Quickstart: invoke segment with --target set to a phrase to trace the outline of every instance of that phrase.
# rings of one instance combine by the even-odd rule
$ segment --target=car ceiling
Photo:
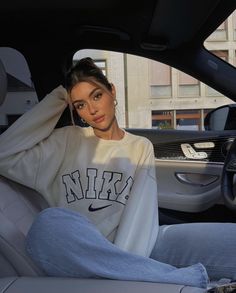
[[[91,28],[91,34],[96,31],[98,33],[100,27],[101,35],[107,32],[107,39],[112,38],[112,34],[125,41],[129,40],[133,41],[133,45],[140,45],[140,43],[150,42],[156,45],[165,43],[167,49],[171,49],[190,42],[194,37],[196,42],[201,41],[223,21],[236,7],[235,0],[161,0],[157,1],[153,0],[141,0],[129,3],[128,1],[120,0],[95,0],[91,2],[87,1],[70,0],[62,1],[50,1],[42,0],[37,2],[25,0],[18,1],[14,0],[1,2],[0,23],[2,22],[1,39],[11,42],[18,39],[33,40],[37,41],[40,33],[40,39],[64,39],[70,41],[84,31],[88,32]],[[164,45],[159,47],[164,50]]]
[[[71,57],[77,49],[88,48],[113,50],[147,56],[166,63],[198,77],[211,84],[211,78],[201,69],[196,65],[191,66],[195,49],[201,47],[206,37],[212,33],[236,8],[236,0],[145,0],[133,1],[115,0],[95,0],[91,1],[65,0],[58,1],[52,0],[31,1],[27,0],[8,0],[1,3],[0,18],[0,45],[14,47],[23,52],[37,75],[41,74],[42,70],[36,71],[36,66],[40,66],[41,61],[36,62],[40,54],[46,58],[44,62],[49,62],[53,56],[59,60],[64,53],[71,52]],[[236,88],[230,89],[230,92],[223,88],[224,93],[236,95]],[[180,65],[179,58],[183,59]],[[199,61],[202,57],[197,55]],[[218,90],[222,91],[220,84]]]

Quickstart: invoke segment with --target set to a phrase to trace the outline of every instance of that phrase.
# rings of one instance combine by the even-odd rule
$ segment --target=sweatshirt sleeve
[[[147,157],[143,165],[138,168],[134,181],[130,196],[122,216],[114,242],[115,245],[124,250],[143,256],[150,256],[152,250],[156,241],[159,226],[158,213],[157,188],[153,147],[150,142]]]
[[[33,108],[23,115],[0,136],[0,174],[8,178],[16,181],[32,188],[34,188],[37,175],[37,172],[41,154],[40,145],[39,143],[50,135],[53,131],[62,113],[67,105],[67,91],[61,86],[59,86],[50,93],[39,103]]]

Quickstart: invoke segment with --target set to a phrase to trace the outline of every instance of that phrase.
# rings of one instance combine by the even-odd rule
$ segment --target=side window
[[[17,119],[37,103],[38,99],[31,80],[31,75],[28,66],[24,57],[21,53],[14,49],[7,47],[0,47],[0,59],[4,67],[6,72],[7,82],[7,92],[5,98],[3,102],[0,106],[0,134],[6,129]]]
[[[158,62],[144,58],[132,55],[106,51],[92,50],[81,50],[74,55],[74,61],[88,56],[94,59],[101,68],[105,70],[108,78],[116,87],[118,105],[117,114],[119,125],[126,128],[144,128],[190,130],[204,130],[204,117],[210,110],[225,104],[229,104],[234,102],[229,99],[198,80],[174,68]]]

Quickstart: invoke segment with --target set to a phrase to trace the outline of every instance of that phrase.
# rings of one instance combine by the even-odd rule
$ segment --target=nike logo
[[[89,211],[92,212],[104,209],[112,205],[112,204],[107,205],[99,207],[95,208],[97,207],[92,207],[92,204],[90,204],[90,206],[88,208]]]

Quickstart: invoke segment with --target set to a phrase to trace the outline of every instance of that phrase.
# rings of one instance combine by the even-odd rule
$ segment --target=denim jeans
[[[169,227],[163,227],[157,241],[157,245],[154,249],[151,258],[144,257],[123,251],[114,245],[105,238],[87,218],[76,212],[61,208],[49,208],[42,211],[35,220],[27,236],[26,243],[26,250],[35,263],[49,276],[66,277],[91,278],[104,278],[122,280],[144,281],[180,284],[199,287],[206,288],[208,283],[208,275],[204,266],[199,261],[196,255],[192,259],[191,248],[187,249],[188,243],[185,241],[188,236],[184,235],[184,231],[190,231],[194,236],[194,233],[188,225],[181,230],[180,228],[182,238],[178,241],[178,224],[173,229],[174,233],[170,243],[165,243],[168,239],[170,233],[166,233]],[[211,258],[212,250],[199,259],[204,263],[206,259]],[[199,245],[204,246],[205,241],[194,243],[194,250]],[[204,234],[209,238],[212,232]],[[187,267],[176,268],[176,267],[188,265]],[[218,239],[222,239],[220,233]],[[174,255],[180,253],[181,251],[182,255]],[[225,250],[228,247],[226,243]],[[204,252],[204,249],[199,251]],[[168,264],[168,262],[175,265]]]
[[[236,224],[232,223],[192,223],[188,224],[181,224],[160,226],[157,240],[150,257],[162,262],[170,264],[177,267],[186,267],[198,262],[202,263],[205,267],[208,273],[209,279],[213,282],[224,278],[232,280],[236,280]]]

